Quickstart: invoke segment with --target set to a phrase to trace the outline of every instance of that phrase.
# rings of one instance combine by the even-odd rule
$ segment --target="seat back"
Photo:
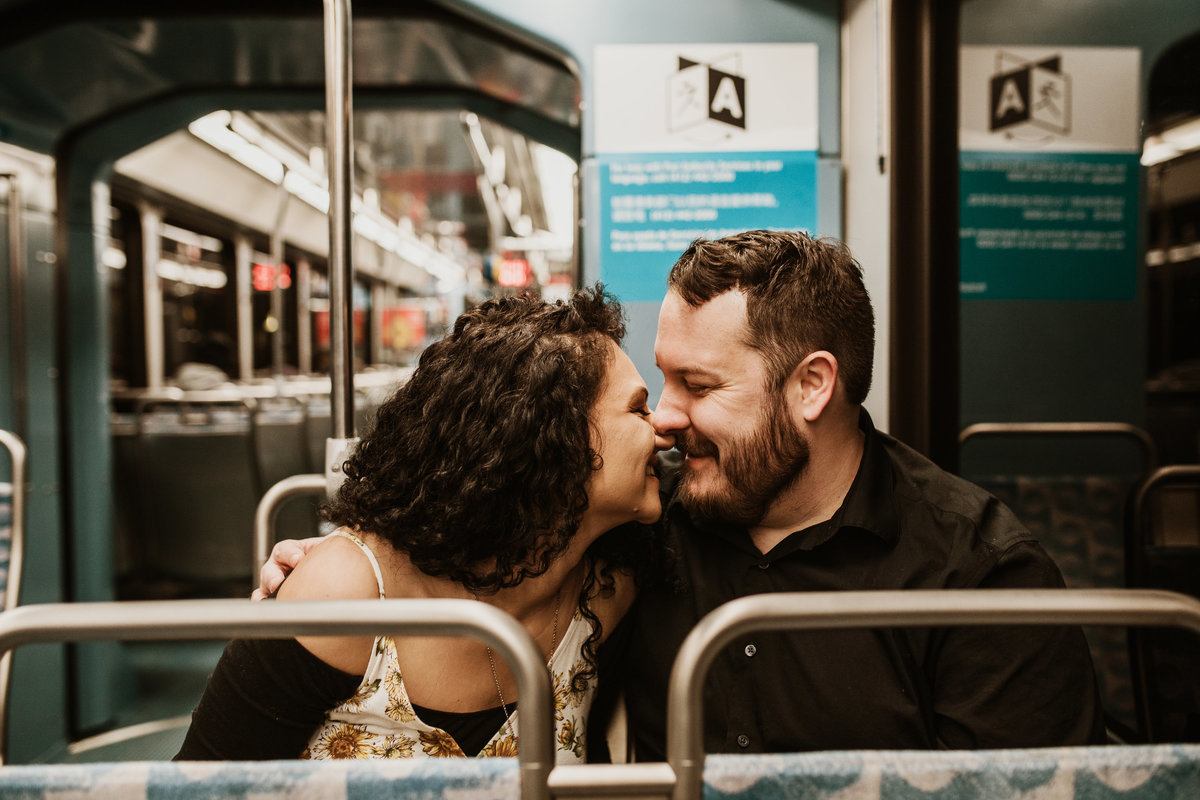
[[[959,436],[960,474],[995,495],[1016,513],[1058,565],[1069,588],[1120,588],[1127,585],[1125,570],[1125,523],[1128,499],[1137,483],[1156,466],[1156,448],[1144,429],[1121,423],[989,423],[969,426]],[[1113,627],[1085,628],[1110,728],[1136,737],[1137,720],[1126,631]]]
[[[1200,598],[1200,465],[1171,465],[1156,470],[1136,488],[1129,515],[1128,570],[1130,586],[1165,589]],[[1130,633],[1130,650],[1139,720],[1150,741],[1181,741],[1200,742],[1200,636],[1175,630],[1137,629]]]
[[[770,630],[874,628],[980,625],[1141,625],[1172,626],[1200,633],[1200,600],[1175,593],[1143,590],[1080,590],[1026,589],[1022,590],[937,590],[775,593],[742,597],[724,604],[703,617],[684,640],[674,663],[668,688],[667,757],[675,778],[673,800],[694,800],[700,797],[704,769],[702,700],[706,674],[724,647],[752,632]],[[993,790],[985,775],[979,774],[991,759],[1007,760],[1014,751],[993,751],[973,761],[969,754],[958,754],[957,765],[927,775],[935,789],[959,780],[955,770],[964,770],[960,787],[936,796],[955,798],[1032,796]],[[889,768],[893,778],[919,772],[928,754],[918,751],[896,760]],[[846,797],[908,797],[899,781],[894,793],[869,780],[861,793],[847,792]],[[1192,748],[1187,755],[1186,776],[1193,785],[1200,785],[1200,748]],[[743,794],[747,797],[808,796],[802,787],[789,787],[784,791]],[[1076,797],[1073,784],[1034,793],[1039,797]],[[816,755],[812,759],[828,770],[837,753]],[[862,773],[852,768],[837,788],[855,783]],[[1012,774],[1019,762],[992,766],[997,774]],[[740,785],[743,789],[751,783],[743,777]],[[1134,770],[1131,777],[1145,779]],[[827,772],[821,778],[828,781],[832,776]],[[862,753],[850,756],[862,761]],[[1171,789],[1170,779],[1162,784]]]
[[[254,411],[254,444],[258,483],[264,490],[289,477],[309,472],[308,433],[307,402],[295,397],[283,395],[257,400]],[[274,524],[280,538],[305,538],[317,535],[318,529],[315,498],[294,498],[277,509]]]
[[[26,449],[22,439],[7,430],[0,430],[0,442],[8,452],[11,469],[10,481],[0,483],[0,604],[0,610],[16,607],[19,601],[25,537],[24,530],[25,477]]]
[[[467,636],[482,641],[507,663],[515,679],[520,700],[521,738],[518,759],[521,800],[547,800],[547,777],[554,764],[553,707],[550,678],[541,651],[529,633],[510,614],[475,600],[425,599],[392,599],[388,600],[335,600],[253,603],[242,600],[193,600],[40,604],[26,606],[0,614],[0,655],[29,642],[187,640],[310,635],[369,636],[385,633],[416,636]],[[79,771],[59,766],[27,774],[37,786],[26,788],[24,796],[64,796],[105,785],[105,773],[97,766]],[[234,765],[234,794],[259,796],[253,782],[245,779],[256,770]],[[216,770],[176,767],[159,773],[181,783]],[[178,792],[150,792],[148,796],[211,797],[212,786],[194,786]],[[8,796],[6,781],[20,777],[20,770],[0,769],[0,796]],[[373,796],[379,792],[367,791],[348,796]],[[118,785],[107,796],[123,796]],[[278,792],[286,789],[290,782],[284,781]],[[296,770],[288,768],[268,773],[289,772]],[[80,778],[93,784],[78,785]],[[328,796],[320,790],[311,796]]]
[[[142,534],[143,560],[150,581],[161,581],[166,596],[246,595],[251,576],[253,517],[261,493],[254,442],[254,416],[251,401],[239,399],[216,401],[156,401],[143,403],[138,412],[136,447],[139,497],[143,518]]]
[[[12,610],[18,606],[20,598],[25,538],[24,508],[26,487],[26,448],[20,437],[6,430],[0,430],[0,442],[9,453],[11,469],[9,482],[0,483],[0,579],[0,594],[3,604],[0,610]],[[0,653],[0,753],[3,753],[8,719],[8,703],[12,666],[12,653]]]

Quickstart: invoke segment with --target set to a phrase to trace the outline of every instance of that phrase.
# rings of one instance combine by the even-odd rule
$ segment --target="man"
[[[655,354],[666,384],[652,419],[658,434],[675,437],[676,451],[663,458],[664,530],[672,556],[666,580],[646,585],[614,641],[616,674],[601,673],[597,711],[622,687],[635,759],[664,760],[667,681],[674,658],[686,634],[703,615],[734,597],[780,591],[885,589],[1062,587],[1057,567],[1010,511],[979,488],[946,473],[916,452],[875,429],[862,404],[870,386],[875,322],[859,268],[843,244],[788,232],[751,231],[715,241],[696,240],[672,267],[660,315]],[[708,674],[705,695],[705,749],[709,752],[789,752],[818,749],[1051,746],[1103,742],[1102,714],[1086,643],[1078,628],[1006,628],[984,627],[754,634],[719,656]],[[285,562],[297,552],[285,545],[275,558]]]
[[[623,691],[637,760],[664,759],[666,689],[671,666],[685,635],[705,613],[736,597],[772,591],[1062,587],[1057,567],[1012,513],[984,491],[943,471],[913,450],[877,430],[861,405],[870,387],[874,339],[873,314],[859,268],[843,244],[795,233],[753,231],[714,241],[696,240],[671,269],[654,351],[666,383],[652,420],[659,434],[676,437],[676,467],[664,474],[664,526],[676,558],[671,581],[642,590],[629,622]],[[1078,628],[981,628],[759,633],[730,647],[712,665],[705,692],[705,747],[708,752],[785,752],[818,749],[1043,746],[1103,742],[1102,714],[1086,643]]]

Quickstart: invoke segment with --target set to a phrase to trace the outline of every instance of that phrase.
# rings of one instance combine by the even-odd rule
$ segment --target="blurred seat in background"
[[[1135,486],[1157,465],[1156,449],[1148,434],[1138,427],[1122,423],[1047,422],[1043,423],[983,423],[966,427],[959,435],[960,474],[994,494],[1014,511],[1056,561],[1069,588],[1120,588],[1126,586],[1125,522],[1128,500]],[[1099,681],[1110,731],[1122,738],[1137,738],[1138,727],[1126,632],[1118,627],[1085,628]]]

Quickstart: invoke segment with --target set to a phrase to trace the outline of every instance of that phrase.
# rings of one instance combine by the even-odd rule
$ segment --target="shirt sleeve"
[[[1087,642],[1080,627],[1025,626],[978,626],[940,629],[931,640],[933,651],[931,684],[934,692],[934,726],[939,745],[952,749],[1039,747],[1103,744],[1105,740],[1103,711]],[[981,582],[978,588],[1063,588],[1062,576],[1048,555],[1034,542],[1024,541],[1010,547]]]
[[[314,731],[324,721],[324,713],[354,694],[362,679],[327,665],[293,639],[238,639],[230,642],[223,653],[192,716],[192,721],[176,760],[248,760],[293,759],[299,757]]]

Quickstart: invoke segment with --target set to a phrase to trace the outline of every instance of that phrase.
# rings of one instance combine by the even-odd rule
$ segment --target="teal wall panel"
[[[1145,234],[1143,221],[1137,244],[1138,273],[1132,296],[1122,300],[1036,298],[1032,299],[964,299],[961,306],[961,426],[986,421],[1117,421],[1145,424],[1146,334],[1142,264]],[[961,5],[961,44],[968,45],[1135,47],[1141,50],[1140,104],[1145,107],[1148,76],[1157,56],[1172,43],[1200,29],[1200,5],[1191,0],[1163,0],[1150,6],[1138,0],[1067,0],[1050,4],[1028,0],[964,0]]]
[[[25,437],[27,451],[26,546],[21,598],[23,604],[63,601],[63,555],[58,421],[55,304],[53,221],[48,211],[30,211],[24,214],[25,272],[25,327],[28,403]],[[64,645],[38,645],[19,649],[14,660],[10,698],[9,759],[17,764],[38,760],[62,748],[66,738],[67,702],[63,690],[68,680]],[[0,260],[4,265],[4,326],[9,326],[7,282],[9,271],[6,227]],[[2,425],[13,426],[10,403]],[[3,364],[6,386],[11,372],[11,360]]]

